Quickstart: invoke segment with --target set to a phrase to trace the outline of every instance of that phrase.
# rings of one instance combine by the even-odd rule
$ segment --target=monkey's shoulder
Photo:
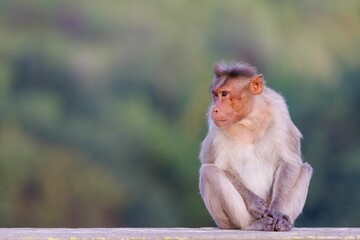
[[[272,136],[273,140],[277,140],[282,142],[291,140],[297,142],[303,137],[301,133],[293,122],[289,113],[287,105],[283,96],[277,92],[269,88],[268,87],[265,95],[264,93],[264,101],[267,105],[269,109],[268,111],[271,112],[271,120],[269,125],[267,128],[268,134],[266,135]]]

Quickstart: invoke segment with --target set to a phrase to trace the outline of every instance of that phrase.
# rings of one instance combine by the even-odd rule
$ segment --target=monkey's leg
[[[202,197],[209,212],[218,226],[218,227],[228,229],[234,228],[241,229],[245,229],[253,220],[246,207],[242,198],[233,185],[225,175],[223,171],[212,164],[203,164],[200,170],[200,190]]]
[[[289,216],[291,223],[294,223],[295,219],[299,216],[302,211],[303,207],[304,207],[308,192],[308,189],[310,181],[312,174],[312,168],[307,162],[303,163],[297,179],[291,194],[290,193],[290,198],[284,206],[284,208],[282,212],[288,216]]]

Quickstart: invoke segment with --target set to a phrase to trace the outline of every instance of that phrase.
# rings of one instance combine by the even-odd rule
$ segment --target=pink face
[[[230,97],[231,92],[218,90],[219,91],[213,91],[212,94],[213,99],[214,103],[212,110],[211,117],[217,127],[220,127],[227,126],[233,122],[234,115],[233,113],[232,100]]]
[[[244,110],[238,107],[242,105],[242,91],[239,92],[235,87],[234,81],[230,81],[220,87],[215,87],[212,91],[213,105],[211,115],[211,117],[217,127],[224,127],[241,120],[241,116],[243,111]]]
[[[211,114],[211,118],[217,127],[225,127],[237,122],[238,122],[247,116],[252,108],[253,96],[262,93],[262,77],[260,76],[261,79],[255,77],[254,80],[230,79],[220,86],[215,85],[212,89],[212,94],[213,102]]]

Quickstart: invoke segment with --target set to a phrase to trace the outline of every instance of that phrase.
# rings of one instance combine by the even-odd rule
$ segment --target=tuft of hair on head
[[[254,76],[257,75],[257,68],[245,62],[227,62],[223,60],[215,64],[214,68],[214,72],[217,78],[222,77],[229,77],[233,78],[238,77],[244,77],[249,78]]]

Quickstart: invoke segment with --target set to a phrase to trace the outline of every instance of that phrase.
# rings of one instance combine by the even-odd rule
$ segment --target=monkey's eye
[[[213,97],[216,98],[218,97],[218,93],[214,92],[212,92]]]
[[[223,90],[222,95],[224,97],[228,95],[228,92],[224,91]]]

